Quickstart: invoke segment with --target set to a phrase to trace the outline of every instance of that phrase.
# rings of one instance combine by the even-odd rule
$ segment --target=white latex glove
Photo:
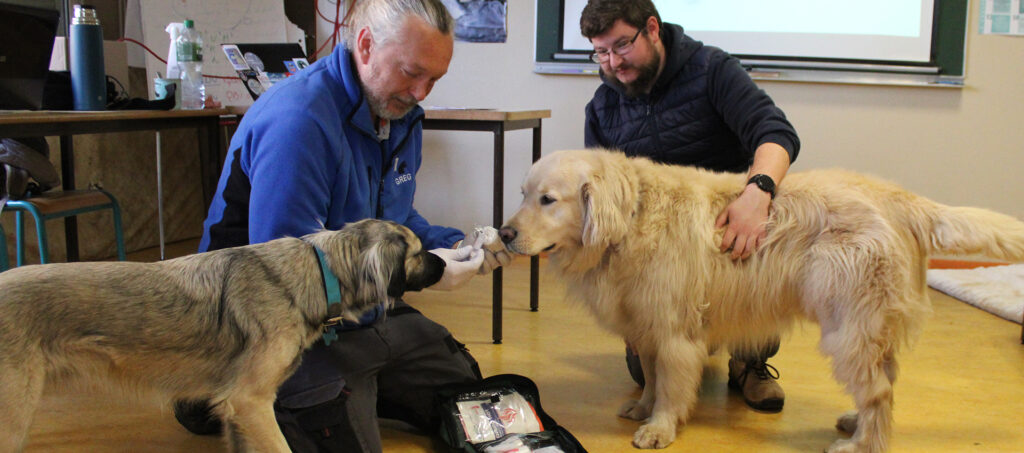
[[[512,260],[512,256],[507,250],[504,243],[500,238],[498,230],[493,227],[487,226],[483,227],[476,227],[472,232],[468,233],[463,241],[463,245],[469,245],[476,249],[482,249],[485,253],[485,259],[478,272],[480,274],[485,274],[493,271],[495,268],[509,264]]]
[[[438,290],[453,290],[469,281],[477,272],[484,260],[484,252],[469,246],[464,246],[456,249],[440,248],[428,251],[443,259],[446,265],[440,281],[428,288]]]

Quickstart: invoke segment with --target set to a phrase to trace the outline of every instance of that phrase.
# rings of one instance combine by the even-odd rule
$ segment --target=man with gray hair
[[[418,105],[447,71],[453,52],[453,20],[439,0],[359,0],[344,34],[345,45],[266,91],[246,113],[231,141],[218,188],[205,223],[200,252],[310,233],[321,228],[340,229],[344,224],[367,218],[388,219],[409,227],[429,250],[446,261],[444,276],[432,289],[453,289],[479,273],[486,273],[512,259],[506,254],[457,246],[477,242],[457,229],[432,225],[413,208],[415,176],[421,164],[423,110]],[[433,407],[433,390],[441,385],[470,382],[481,378],[475,361],[447,330],[400,300],[391,311],[379,306],[357,322],[332,328],[338,339],[318,343],[304,353],[298,371],[279,389],[274,413],[292,451],[381,452],[378,417],[398,419],[433,433],[440,419]],[[219,421],[208,416],[213,402],[179,402],[174,409],[178,420],[193,433],[220,432]]]

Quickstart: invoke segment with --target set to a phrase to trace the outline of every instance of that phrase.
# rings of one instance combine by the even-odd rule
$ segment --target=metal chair
[[[16,236],[16,266],[25,264],[24,212],[30,213],[34,217],[39,249],[40,264],[49,263],[45,221],[77,215],[110,208],[113,218],[118,260],[125,261],[126,256],[121,218],[121,212],[118,202],[109,192],[100,189],[61,191],[48,192],[20,200],[9,200],[4,209],[15,212]]]

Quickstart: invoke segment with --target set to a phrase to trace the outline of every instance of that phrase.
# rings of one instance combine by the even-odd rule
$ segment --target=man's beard
[[[648,94],[658,74],[661,58],[661,54],[657,48],[652,48],[652,55],[649,60],[638,66],[633,66],[637,69],[638,74],[635,80],[629,83],[623,83],[615,76],[604,72],[603,67],[601,70],[602,75],[607,83],[620,91],[624,92],[627,97],[636,98]]]
[[[372,113],[382,119],[391,120],[396,120],[402,118],[412,110],[418,103],[415,98],[396,96],[386,97],[377,95],[364,83],[360,82],[364,95],[366,98]],[[390,101],[394,101],[402,106],[400,111],[396,112],[389,108]]]

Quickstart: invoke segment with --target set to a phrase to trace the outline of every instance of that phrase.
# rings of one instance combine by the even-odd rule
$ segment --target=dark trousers
[[[778,351],[780,347],[781,338],[777,336],[756,348],[730,348],[731,358],[748,363],[761,363],[766,362],[768,358],[773,357]]]
[[[480,380],[480,374],[476,362],[464,347],[446,329],[400,301],[387,317],[370,326],[338,332],[338,339],[327,346],[320,342],[305,353],[299,370],[279,390],[274,413],[289,445],[294,452],[378,452],[382,450],[377,417],[402,420],[432,435],[440,422],[432,391],[438,386]],[[176,405],[176,414],[181,422],[183,417]]]
[[[769,358],[774,356],[780,348],[781,338],[777,336],[758,347],[754,348],[731,348],[730,353],[732,358],[749,364],[758,364],[766,362]],[[627,345],[626,350],[626,356],[627,368],[633,380],[642,387],[645,385],[645,377],[641,362],[636,352]]]

